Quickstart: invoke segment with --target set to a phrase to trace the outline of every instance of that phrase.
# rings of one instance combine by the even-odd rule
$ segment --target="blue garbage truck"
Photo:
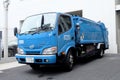
[[[14,34],[18,39],[18,53],[16,54],[16,58],[19,63],[27,64],[34,70],[35,70],[39,69],[41,65],[49,65],[60,64],[64,66],[68,71],[72,70],[75,62],[78,57],[83,57],[88,56],[95,55],[98,57],[103,57],[105,50],[109,48],[108,37],[108,32],[103,22],[96,22],[89,19],[84,18],[77,15],[69,14],[65,13],[51,12],[49,13],[43,13],[35,15],[30,16],[25,19],[19,31],[18,30],[17,28],[14,28]]]

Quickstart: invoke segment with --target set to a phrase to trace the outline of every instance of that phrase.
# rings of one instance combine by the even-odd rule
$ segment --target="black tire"
[[[40,69],[40,65],[34,64],[30,64],[30,67],[34,70],[36,71]]]
[[[67,56],[66,55],[65,67],[66,71],[71,71],[73,69],[74,63],[74,58],[72,54],[72,50],[69,50]]]
[[[102,58],[104,55],[104,49],[102,47],[99,51],[97,56],[99,57],[97,58]]]

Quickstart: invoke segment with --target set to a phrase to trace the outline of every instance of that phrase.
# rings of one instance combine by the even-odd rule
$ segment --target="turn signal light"
[[[65,55],[65,52],[62,52],[61,55]]]

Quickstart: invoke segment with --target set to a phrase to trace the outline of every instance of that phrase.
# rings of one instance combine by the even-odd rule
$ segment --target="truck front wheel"
[[[67,71],[71,71],[73,68],[74,62],[74,58],[72,52],[72,50],[69,50],[67,56],[66,55],[65,67]]]

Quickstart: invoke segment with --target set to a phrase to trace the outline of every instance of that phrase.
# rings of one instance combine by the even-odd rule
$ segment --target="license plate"
[[[32,57],[27,57],[26,60],[27,63],[34,63],[34,58]]]

